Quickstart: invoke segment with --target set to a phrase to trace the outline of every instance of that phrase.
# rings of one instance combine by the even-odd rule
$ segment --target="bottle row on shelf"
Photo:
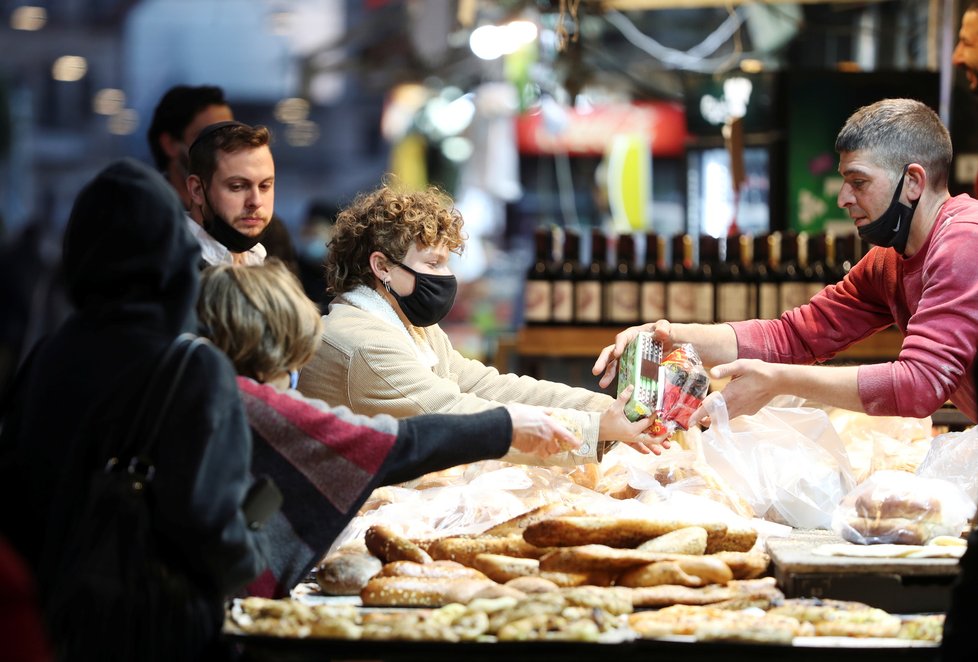
[[[581,260],[581,237],[577,232],[541,229],[535,233],[535,259],[526,276],[523,322],[530,325],[604,325],[625,326],[663,319],[678,322],[707,323],[776,318],[786,311],[807,303],[820,289],[840,281],[859,257],[860,245],[855,234],[776,232],[763,235],[738,235],[720,239],[707,235],[695,236],[687,234],[664,237],[651,232],[639,237],[627,233],[612,238],[597,228],[590,232],[591,260]],[[644,239],[644,259],[639,263],[637,246]]]

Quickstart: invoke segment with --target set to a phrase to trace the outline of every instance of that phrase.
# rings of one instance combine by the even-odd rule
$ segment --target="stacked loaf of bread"
[[[349,554],[335,554],[325,559],[316,573],[323,591],[352,593],[353,581],[339,586],[336,564],[351,566],[355,558],[360,571],[358,592],[365,606],[434,606],[477,599],[551,592],[578,587],[612,588],[638,606],[675,601],[705,605],[741,594],[715,590],[764,575],[770,559],[764,552],[752,551],[758,535],[753,529],[732,527],[720,522],[693,522],[585,515],[560,504],[534,509],[477,535],[409,540],[387,526],[376,525],[367,530],[366,546],[381,566],[371,566]],[[774,588],[769,584],[763,584],[764,593]]]

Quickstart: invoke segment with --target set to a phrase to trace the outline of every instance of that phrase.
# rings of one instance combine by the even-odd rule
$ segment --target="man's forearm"
[[[859,412],[866,412],[858,392],[858,366],[824,366],[782,365],[778,372],[782,375],[785,386],[783,392],[827,405]]]
[[[738,355],[736,335],[732,327],[727,324],[695,324],[673,323],[671,327],[671,336],[674,343],[691,343],[696,350],[704,364],[708,367],[728,363],[737,359]]]

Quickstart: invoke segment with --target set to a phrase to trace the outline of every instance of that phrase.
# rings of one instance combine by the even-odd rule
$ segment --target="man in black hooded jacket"
[[[186,227],[183,208],[174,191],[156,171],[128,158],[106,167],[77,197],[65,232],[63,258],[65,277],[75,312],[58,330],[39,343],[16,379],[7,402],[3,403],[0,436],[0,530],[39,578],[42,604],[58,590],[38,568],[46,553],[71,554],[65,535],[83,507],[89,478],[131,428],[133,414],[162,355],[176,335],[197,329],[195,305],[199,289],[199,246]],[[248,529],[241,506],[249,484],[251,439],[229,359],[207,344],[193,352],[175,399],[162,423],[154,461],[156,473],[150,488],[157,536],[175,570],[183,573],[213,604],[213,622],[203,624],[215,638],[220,626],[224,596],[240,589],[261,571],[262,559],[255,533]],[[109,659],[100,652],[101,641],[91,641],[92,659]],[[52,632],[56,645],[64,633]]]

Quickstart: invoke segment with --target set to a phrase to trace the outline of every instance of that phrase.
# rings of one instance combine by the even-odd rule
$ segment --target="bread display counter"
[[[628,660],[715,660],[720,656],[756,660],[933,660],[942,631],[947,592],[956,575],[963,541],[953,535],[956,545],[856,545],[829,531],[807,529],[760,507],[708,459],[706,440],[690,433],[661,457],[640,455],[627,447],[611,449],[601,463],[571,467],[533,467],[490,461],[428,475],[408,484],[378,489],[292,600],[247,599],[234,603],[224,631],[246,660],[468,660],[533,659],[543,656],[593,660],[605,655]],[[870,421],[872,434],[863,434],[867,416],[836,417],[816,410],[807,413],[844,436],[852,473],[863,487],[878,480],[884,467],[911,475],[932,442],[930,421]],[[889,490],[871,491],[872,499],[846,488],[839,495],[854,495],[855,514],[868,519],[878,503],[880,516],[895,521]],[[805,462],[805,485],[812,485],[817,467]],[[915,482],[914,502],[926,503]],[[825,554],[830,547],[841,548],[841,555]]]
[[[943,615],[897,615],[863,602],[788,597],[778,586],[766,553],[755,546],[755,537],[719,523],[696,525],[680,521],[569,515],[546,516],[555,509],[543,506],[499,527],[498,534],[419,541],[397,540],[397,534],[383,528],[382,567],[355,596],[328,596],[312,591],[297,593],[291,600],[242,599],[233,603],[224,630],[247,660],[446,660],[533,659],[541,656],[580,660],[612,655],[623,660],[711,660],[720,655],[754,659],[847,660],[930,660],[943,624]],[[404,549],[417,556],[412,546],[431,554],[431,560],[409,561],[397,558]]]

